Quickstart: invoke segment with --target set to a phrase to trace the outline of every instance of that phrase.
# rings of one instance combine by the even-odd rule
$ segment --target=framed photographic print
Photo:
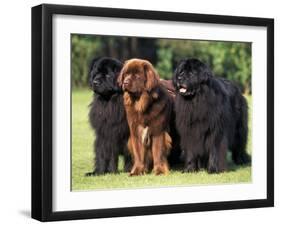
[[[46,221],[172,213],[266,207],[274,206],[274,19],[152,11],[43,4],[32,8],[32,217],[41,221]]]

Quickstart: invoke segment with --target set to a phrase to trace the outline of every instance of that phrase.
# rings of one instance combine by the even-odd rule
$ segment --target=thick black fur
[[[122,68],[122,63],[115,59],[106,57],[98,58],[93,60],[90,66],[90,86],[94,92],[93,102],[90,105],[89,119],[91,125],[95,132],[96,137],[94,145],[95,157],[95,164],[94,171],[86,174],[88,176],[97,174],[112,173],[117,172],[118,166],[118,157],[120,154],[124,156],[125,167],[124,165],[125,172],[131,170],[131,159],[127,147],[127,143],[129,136],[129,128],[127,123],[123,101],[123,93],[117,82],[117,78]]]
[[[217,173],[226,170],[226,153],[229,148],[232,152],[232,159],[237,164],[244,164],[249,162],[250,158],[246,151],[246,146],[248,131],[248,109],[247,104],[238,87],[234,83],[222,78],[214,77],[210,69],[203,63],[196,59],[184,59],[178,64],[173,77],[173,83],[176,89],[175,112],[176,110],[176,127],[180,137],[180,145],[183,152],[184,164],[184,172],[195,171],[201,168],[207,168],[209,173]]]
[[[170,122],[169,127],[170,125],[170,130],[169,132],[172,139],[172,148],[169,154],[168,158],[169,166],[173,169],[177,169],[181,167],[182,163],[182,154],[180,146],[180,139],[179,134],[176,128],[176,119],[175,104],[175,100],[173,97],[172,105],[172,109],[171,113]]]

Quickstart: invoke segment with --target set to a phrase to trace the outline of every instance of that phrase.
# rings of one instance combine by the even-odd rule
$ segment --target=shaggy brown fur
[[[147,60],[132,59],[126,62],[120,74],[119,81],[122,85],[124,92],[124,103],[128,122],[130,130],[130,137],[128,142],[128,146],[133,158],[133,166],[130,175],[140,175],[151,169],[153,164],[153,171],[156,175],[161,174],[167,174],[169,170],[167,159],[172,141],[169,134],[169,124],[172,108],[172,99],[160,82],[159,76],[151,64]]]

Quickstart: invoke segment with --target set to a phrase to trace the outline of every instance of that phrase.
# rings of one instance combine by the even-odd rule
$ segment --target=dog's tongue
[[[181,88],[178,90],[182,93],[184,93],[188,90],[185,88]]]

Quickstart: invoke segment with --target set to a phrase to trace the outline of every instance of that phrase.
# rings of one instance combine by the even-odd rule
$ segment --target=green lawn
[[[179,171],[170,171],[169,175],[165,176],[156,176],[152,174],[149,174],[142,176],[129,177],[127,173],[122,172],[123,159],[120,156],[119,165],[119,169],[120,173],[116,174],[108,174],[101,176],[85,177],[84,174],[93,170],[93,150],[94,134],[88,122],[88,106],[92,98],[92,94],[90,90],[86,89],[80,89],[72,91],[72,190],[86,190],[101,189],[124,188],[149,187],[172,186],[197,185],[200,184],[246,183],[251,181],[251,166],[237,166],[232,163],[230,159],[230,155],[228,155],[228,171],[223,173],[211,175],[204,170],[196,173],[182,173]],[[249,129],[251,126],[251,97],[247,97],[249,108]],[[251,154],[251,129],[250,129],[247,150]]]

